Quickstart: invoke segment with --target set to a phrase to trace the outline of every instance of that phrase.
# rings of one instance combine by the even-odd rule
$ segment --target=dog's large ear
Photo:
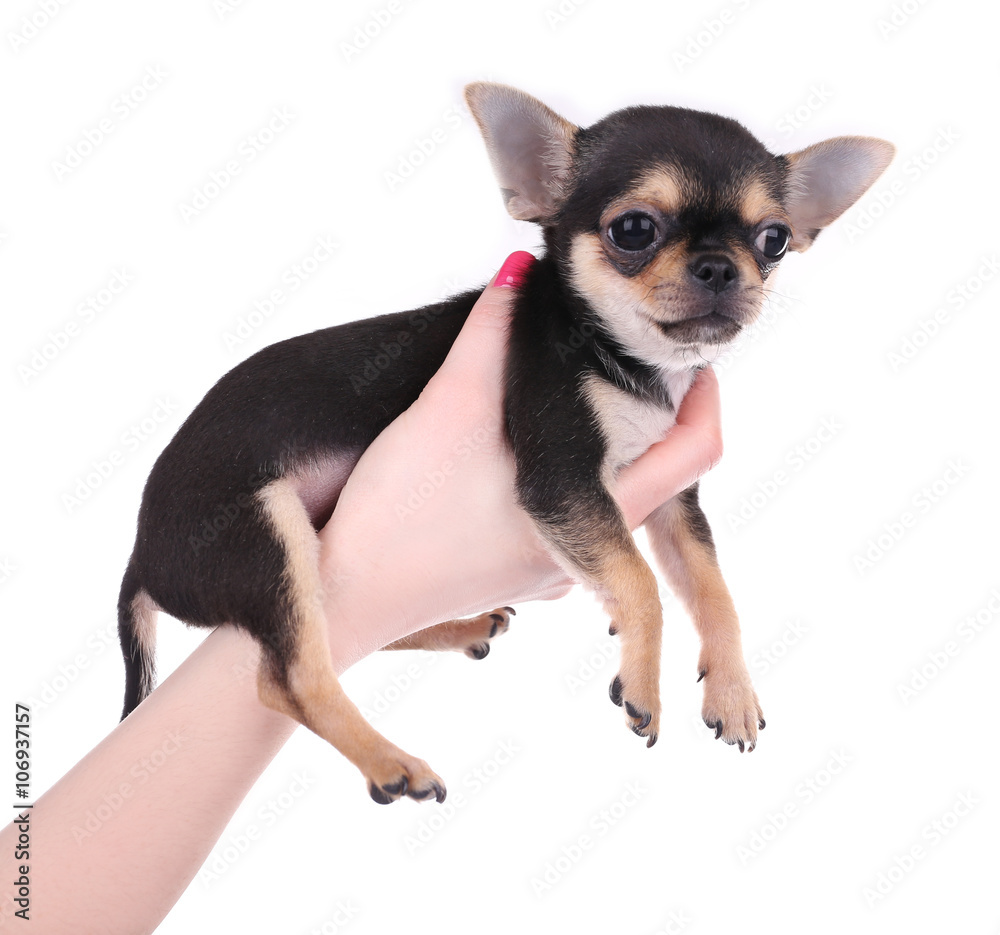
[[[574,152],[574,141],[578,128],[529,95],[509,86],[486,82],[476,82],[465,87],[465,99],[483,135],[495,175],[499,183],[508,211],[513,218],[544,223],[555,214],[563,198]]]
[[[802,252],[809,247],[819,232],[857,201],[887,167],[895,153],[895,147],[886,141],[867,137],[836,137],[784,156],[788,163],[788,193],[786,204],[793,231],[790,249]]]

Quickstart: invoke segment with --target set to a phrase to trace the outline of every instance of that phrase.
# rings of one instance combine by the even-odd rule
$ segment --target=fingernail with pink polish
[[[517,251],[508,257],[497,274],[492,284],[496,287],[516,288],[521,286],[525,280],[528,271],[535,261],[535,256],[525,251]]]

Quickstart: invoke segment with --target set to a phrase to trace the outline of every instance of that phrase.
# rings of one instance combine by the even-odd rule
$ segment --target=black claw
[[[715,739],[719,739],[722,734],[723,726],[721,721],[717,721],[715,725],[716,734],[715,735]]]
[[[416,800],[421,801],[430,797],[433,795],[436,801],[439,803],[443,802],[446,796],[446,790],[438,782],[433,782],[428,788],[421,790],[412,790],[408,793],[410,797]]]
[[[701,670],[699,674],[698,678],[696,681],[696,683],[701,681],[706,675],[707,674],[707,670]]]
[[[759,718],[759,729],[762,730],[765,728],[766,724],[763,718]]]
[[[620,676],[616,675],[609,688],[609,695],[613,703],[618,706],[622,706],[622,693],[623,689]]]
[[[626,701],[624,705],[626,711],[630,717],[641,720],[636,727],[640,730],[646,728],[651,720],[651,714],[641,712],[628,702]]]
[[[504,606],[502,609],[512,616],[516,615],[516,612],[514,608],[508,606]]]
[[[739,739],[737,742],[740,753],[744,753],[744,743],[742,739]]]
[[[382,786],[382,790],[386,793],[392,796],[401,796],[406,794],[408,790],[408,778],[404,775],[399,782]]]
[[[650,735],[648,739],[646,744],[647,748],[651,747],[656,743],[658,738],[658,734],[654,734]]]
[[[380,788],[373,783],[369,786],[369,792],[372,799],[379,804],[390,804],[394,800],[389,796]]]
[[[609,627],[609,635],[612,636],[616,636],[618,631],[617,630],[613,622]]]
[[[489,636],[491,639],[496,636],[499,627],[499,623],[495,622],[492,625],[491,630]],[[495,618],[497,615],[490,615]]]
[[[470,651],[476,660],[480,660],[486,657],[490,651],[490,644],[481,644],[470,648]]]

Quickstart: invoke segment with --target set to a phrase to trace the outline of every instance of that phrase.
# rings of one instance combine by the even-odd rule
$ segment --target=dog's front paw
[[[723,667],[715,668],[705,664],[699,671],[699,681],[704,681],[704,697],[702,717],[706,725],[715,732],[716,739],[722,739],[728,744],[737,745],[741,753],[753,751],[757,741],[757,732],[766,726],[757,696],[745,667],[735,672],[729,672]]]
[[[490,652],[490,640],[506,632],[510,625],[510,616],[516,613],[513,608],[506,606],[494,610],[468,622],[468,629],[469,643],[464,650],[465,654],[471,658],[479,660],[484,658]]]
[[[366,773],[370,797],[379,804],[389,804],[404,796],[420,801],[426,800],[432,797],[439,803],[445,802],[446,788],[443,780],[432,771],[427,763],[399,751],[396,755],[388,758]]]
[[[609,695],[614,704],[624,708],[627,718],[627,723],[631,730],[639,736],[647,738],[647,747],[653,746],[658,739],[660,707],[658,685],[651,687],[647,684],[644,692],[642,681],[630,679],[625,682],[620,672],[612,682],[609,689]]]

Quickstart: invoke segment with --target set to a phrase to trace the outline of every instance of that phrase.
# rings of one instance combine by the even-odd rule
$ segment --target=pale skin
[[[526,515],[513,504],[513,467],[502,441],[502,373],[510,289],[493,284],[485,290],[446,361],[414,406],[393,423],[366,452],[346,484],[333,519],[320,533],[324,608],[334,668],[340,673],[370,653],[428,626],[501,606],[564,596],[572,583],[545,553]],[[258,702],[256,687],[257,645],[231,626],[216,629],[154,693],[47,792],[30,811],[31,931],[37,935],[64,931],[138,934],[153,931],[190,883],[254,782],[299,725]],[[717,380],[707,368],[689,391],[671,433],[620,474],[613,491],[631,528],[713,466],[722,452]],[[0,930],[14,929],[13,881],[21,874],[13,854],[18,832],[13,823],[0,831]],[[99,812],[107,819],[85,838],[79,834],[88,812]],[[518,260],[505,264],[495,283],[517,278]],[[360,780],[354,792],[361,803],[370,801]],[[140,765],[154,755],[159,766],[151,773]],[[428,475],[443,480],[428,496]],[[183,803],[185,821],[176,821],[178,803]],[[197,782],[198,796],[187,794]]]

